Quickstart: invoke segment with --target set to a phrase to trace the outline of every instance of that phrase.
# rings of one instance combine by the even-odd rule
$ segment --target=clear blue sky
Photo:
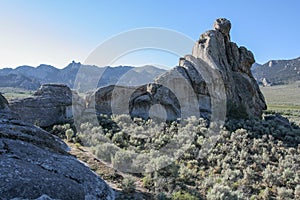
[[[134,28],[153,27],[160,27],[175,30],[184,34],[196,41],[203,32],[212,28],[212,24],[216,18],[223,17],[230,19],[232,23],[231,39],[239,45],[245,46],[254,53],[257,62],[264,63],[272,59],[290,59],[300,56],[300,1],[294,0],[278,1],[274,0],[230,1],[187,0],[183,1],[169,0],[112,0],[108,1],[100,0],[91,1],[77,0],[0,0],[0,68],[7,67],[15,67],[21,65],[27,65],[36,66],[42,63],[50,64],[60,68],[64,67],[73,60],[83,62],[90,52],[107,39],[114,35]],[[156,63],[163,62],[164,65],[172,65],[177,63],[177,57],[165,55],[165,59],[157,58]],[[137,64],[127,59],[126,64]]]

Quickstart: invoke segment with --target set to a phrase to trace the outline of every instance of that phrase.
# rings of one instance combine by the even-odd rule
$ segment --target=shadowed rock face
[[[65,123],[69,121],[72,117],[72,93],[69,87],[65,85],[55,84],[46,84],[41,86],[41,88],[31,97],[23,99],[18,100],[14,100],[10,102],[10,108],[19,115],[22,120],[26,122],[39,125],[41,127],[47,127],[56,124]]]
[[[107,184],[95,174],[87,167],[66,152],[67,146],[61,140],[37,127],[22,121],[15,114],[11,112],[4,97],[0,94],[0,178],[0,199],[11,199],[15,198],[24,199],[35,199],[42,196],[46,198],[46,195],[54,199],[114,199],[114,194]]]
[[[158,77],[154,83],[146,85],[136,88],[137,92],[132,92],[132,88],[128,89],[124,88],[120,93],[112,87],[108,87],[104,90],[100,88],[96,93],[95,99],[96,105],[100,113],[111,114],[111,102],[115,98],[123,98],[125,93],[134,94],[133,97],[125,97],[123,103],[130,108],[129,113],[133,116],[145,118],[149,118],[149,111],[153,105],[160,104],[167,114],[167,119],[172,120],[193,115],[210,118],[212,114],[212,103],[221,107],[213,109],[226,110],[224,114],[228,117],[250,117],[261,118],[262,111],[266,109],[266,104],[263,96],[251,72],[250,68],[255,61],[252,53],[244,47],[239,47],[234,43],[230,41],[230,34],[231,24],[229,20],[221,18],[216,20],[213,26],[214,29],[203,33],[193,47],[192,54],[180,59],[178,66]],[[101,110],[101,105],[105,102],[106,108]],[[107,96],[108,93],[115,93],[115,96]],[[110,109],[110,113],[105,111]],[[142,88],[142,92],[138,92]]]
[[[0,110],[7,110],[8,108],[8,101],[3,97],[1,93],[0,94]]]

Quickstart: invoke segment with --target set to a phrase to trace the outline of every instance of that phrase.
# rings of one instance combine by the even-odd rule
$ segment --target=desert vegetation
[[[106,163],[111,163],[114,168],[130,175],[135,179],[123,179],[120,184],[129,199],[134,192],[135,184],[134,180],[142,181],[142,186],[154,195],[156,199],[298,199],[300,191],[300,133],[299,122],[288,123],[278,122],[278,118],[265,118],[268,120],[252,119],[233,119],[226,122],[225,126],[221,128],[216,137],[207,137],[213,129],[205,119],[192,117],[185,120],[169,123],[157,123],[152,120],[133,119],[129,116],[123,115],[109,117],[102,114],[99,119],[101,125],[96,125],[89,122],[82,123],[77,133],[71,131],[68,125],[54,127],[54,132],[60,129],[65,131],[64,138],[89,148],[95,156]],[[175,141],[181,146],[173,146],[172,152],[164,154],[159,150]],[[213,144],[209,149],[205,148],[207,144]]]

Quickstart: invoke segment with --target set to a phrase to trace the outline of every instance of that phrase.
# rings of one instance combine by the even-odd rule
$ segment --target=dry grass
[[[268,108],[267,112],[275,113],[279,113],[298,125],[300,125],[300,81],[287,85],[282,85],[267,87],[262,87],[260,88],[266,100]]]
[[[31,91],[19,88],[5,87],[0,87],[0,91],[7,100],[16,99],[20,99],[28,97],[32,95],[33,93],[33,91]]]
[[[270,108],[283,109],[300,109],[300,83],[299,81],[297,82],[292,84],[286,85],[282,85],[267,87],[261,87],[262,92],[265,97],[267,103]]]

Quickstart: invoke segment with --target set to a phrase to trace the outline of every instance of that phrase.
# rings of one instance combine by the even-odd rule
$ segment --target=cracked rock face
[[[212,114],[212,102],[226,102],[219,110],[225,108],[224,116],[231,117],[246,118],[248,117],[261,118],[262,111],[266,109],[266,105],[265,100],[250,69],[252,65],[255,61],[252,52],[243,47],[238,47],[235,43],[231,42],[230,37],[231,22],[223,17],[214,22],[213,29],[203,33],[195,44],[192,51],[192,55],[188,55],[183,58],[180,58],[179,65],[157,78],[154,83],[142,86],[143,91],[131,98],[124,98],[123,102],[129,106],[131,115],[137,117],[148,118],[150,108],[156,104],[160,104],[167,114],[167,120],[175,120],[179,118],[195,115],[210,119]],[[96,108],[105,102],[106,110],[111,110],[110,108],[112,97],[107,95],[107,91],[100,88],[96,93]],[[126,87],[120,93],[116,92],[118,98],[122,98],[126,92]],[[98,109],[100,113],[111,114],[111,112],[105,112],[105,110]],[[217,78],[211,71],[215,71],[220,74]],[[222,87],[214,86],[219,83],[223,83]],[[114,92],[114,87],[110,87],[110,93]],[[224,94],[220,96],[220,92],[223,87]],[[132,87],[127,93],[131,93]]]
[[[11,112],[4,97],[0,95],[0,152],[0,199],[57,199],[114,199],[114,194],[109,186],[86,166],[74,157],[69,155],[66,151],[68,147],[60,139],[37,127],[25,122],[21,121],[15,114]]]
[[[46,127],[57,124],[63,123],[67,123],[72,117],[72,92],[69,87],[65,85],[55,84],[44,84],[33,96],[23,99],[14,100],[10,102],[10,108],[20,116],[23,121],[35,124],[41,127]]]

